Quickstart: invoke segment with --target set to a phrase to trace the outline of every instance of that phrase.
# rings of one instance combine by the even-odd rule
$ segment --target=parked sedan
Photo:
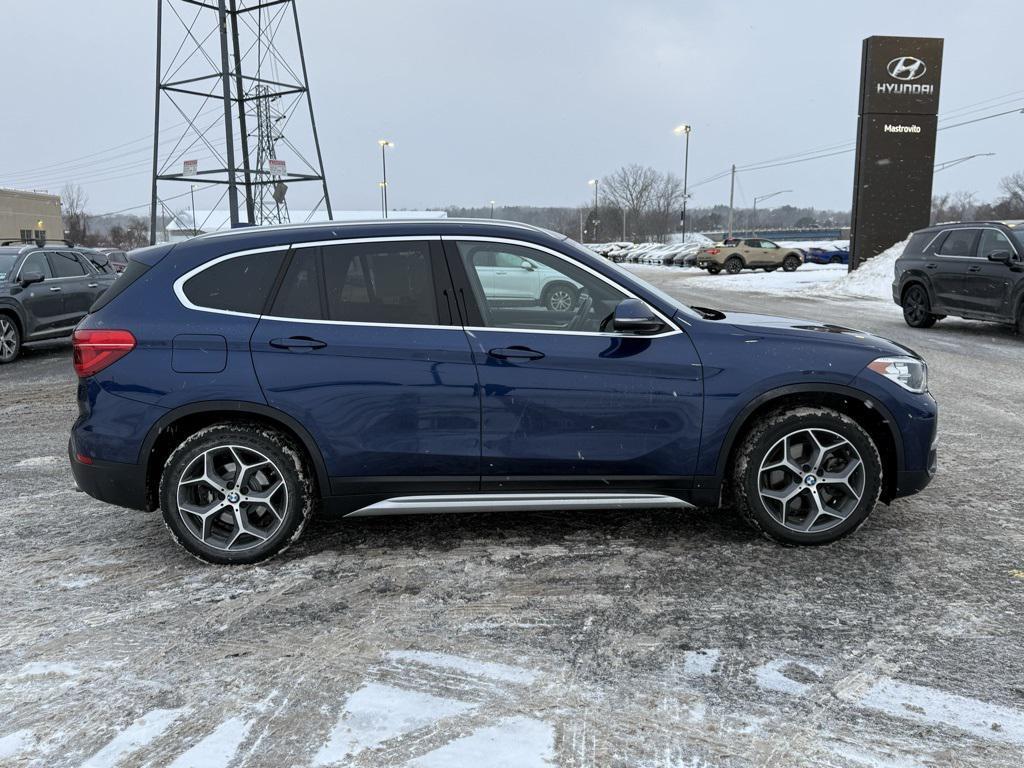
[[[848,249],[834,248],[824,248],[815,246],[805,249],[804,254],[804,260],[806,263],[827,264],[848,264],[850,254]]]

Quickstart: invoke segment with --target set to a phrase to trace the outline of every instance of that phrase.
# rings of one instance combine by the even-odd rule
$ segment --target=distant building
[[[230,229],[228,212],[223,210],[195,210],[195,226],[193,230],[192,213],[189,209],[178,213],[173,221],[169,222],[166,229],[166,241],[177,242],[188,239],[198,234]],[[430,210],[395,210],[387,212],[390,220],[427,220],[448,218],[446,211]],[[332,220],[341,222],[352,221],[378,221],[382,218],[379,210],[358,210],[342,211],[334,210]],[[318,223],[328,221],[326,211],[320,210],[313,211],[292,209],[290,213],[291,224]]]
[[[7,189],[0,189],[0,239],[19,239],[25,242],[30,242],[41,239],[63,239],[64,233],[59,196],[42,193]]]

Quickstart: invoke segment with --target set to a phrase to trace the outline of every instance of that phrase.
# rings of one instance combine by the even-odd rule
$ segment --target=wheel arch
[[[737,257],[746,268],[747,262],[743,255],[739,252],[735,252],[724,258],[721,265],[724,269],[724,265],[731,259]]]
[[[881,497],[886,503],[894,497],[899,473],[903,467],[903,440],[889,410],[865,393],[854,388],[837,385],[801,385],[782,387],[762,394],[746,406],[734,419],[720,448],[716,469],[716,476],[720,482],[724,482],[735,455],[745,436],[757,420],[769,412],[788,406],[794,407],[812,405],[832,408],[851,417],[870,434],[878,449],[883,463],[883,487]]]
[[[900,288],[900,301],[901,307],[907,291],[912,285],[918,285],[924,288],[929,301],[930,308],[934,308],[936,303],[934,294],[929,280],[922,275],[912,274],[903,279]]]
[[[22,315],[20,308],[16,303],[8,301],[0,301],[0,313],[11,317],[15,322],[23,341],[26,335],[26,324],[25,319]]]
[[[322,496],[330,486],[325,462],[317,443],[306,429],[293,418],[274,408],[256,403],[229,401],[206,401],[180,407],[168,412],[151,427],[142,445],[140,455],[145,463],[145,488],[147,508],[152,510],[159,506],[157,498],[160,470],[169,455],[184,438],[198,430],[216,423],[231,422],[259,423],[281,431],[293,438],[303,450],[314,469],[318,492]]]

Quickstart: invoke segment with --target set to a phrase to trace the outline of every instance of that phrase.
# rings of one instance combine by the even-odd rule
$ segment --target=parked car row
[[[690,266],[701,244],[691,241],[684,243],[646,243],[616,242],[587,246],[592,250],[614,262],[657,264],[668,266]]]

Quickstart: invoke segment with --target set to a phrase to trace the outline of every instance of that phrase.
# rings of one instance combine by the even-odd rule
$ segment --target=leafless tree
[[[976,208],[975,193],[964,190],[953,193],[952,202],[949,206],[949,211],[950,215],[954,220],[965,221],[972,219]]]
[[[1024,207],[1024,171],[1019,171],[1003,178],[1000,183],[1000,189],[1004,194],[1008,202],[1012,204],[1016,207]]]
[[[88,203],[88,196],[81,186],[69,182],[64,185],[60,195],[64,228],[71,240],[78,243],[85,243],[88,239],[86,207]]]

